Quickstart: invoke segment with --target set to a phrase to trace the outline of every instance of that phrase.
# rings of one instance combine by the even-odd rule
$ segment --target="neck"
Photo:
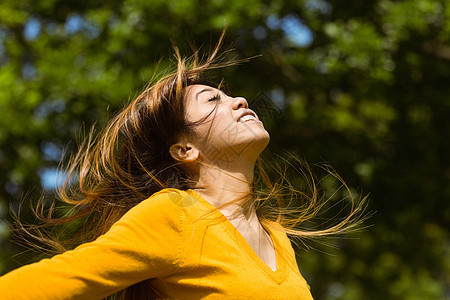
[[[251,193],[251,186],[254,176],[254,168],[255,162],[243,161],[234,161],[236,162],[226,164],[226,166],[202,164],[198,171],[198,179],[193,189],[197,191],[201,196],[215,207],[220,209],[225,216],[230,217],[240,217],[244,216],[248,219],[255,215],[254,207],[252,202],[246,202],[243,198]],[[242,199],[231,205],[222,207],[224,205],[238,199]]]

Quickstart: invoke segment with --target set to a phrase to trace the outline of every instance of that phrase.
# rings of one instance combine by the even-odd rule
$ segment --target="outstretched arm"
[[[0,278],[0,290],[1,298],[5,300],[36,299],[42,300],[49,299],[100,299],[141,281],[151,278],[169,275],[177,268],[180,244],[181,224],[181,208],[169,201],[168,192],[162,191],[136,205],[114,224],[108,232],[92,242],[83,244],[72,250],[14,270]]]

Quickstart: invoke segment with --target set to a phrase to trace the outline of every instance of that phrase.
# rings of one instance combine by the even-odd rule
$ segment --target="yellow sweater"
[[[37,299],[41,300],[74,299],[101,299],[138,282],[149,280],[154,294],[164,299],[312,299],[308,285],[299,272],[291,244],[285,233],[265,226],[275,246],[277,269],[274,271],[261,260],[244,238],[222,214],[193,190],[183,191],[175,189],[164,189],[134,207],[112,226],[108,232],[92,242],[83,244],[72,250],[14,270],[0,278],[0,298],[4,300]],[[204,213],[215,210],[212,214],[199,219]]]

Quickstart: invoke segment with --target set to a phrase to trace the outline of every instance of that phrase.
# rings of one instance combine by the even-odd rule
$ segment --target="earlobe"
[[[171,157],[180,162],[192,162],[198,159],[199,153],[198,149],[194,146],[190,144],[176,143],[171,146],[169,150]]]

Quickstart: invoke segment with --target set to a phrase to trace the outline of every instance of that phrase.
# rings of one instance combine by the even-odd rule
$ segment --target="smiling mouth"
[[[245,115],[239,119],[240,124],[241,123],[252,122],[260,122],[252,115]]]

